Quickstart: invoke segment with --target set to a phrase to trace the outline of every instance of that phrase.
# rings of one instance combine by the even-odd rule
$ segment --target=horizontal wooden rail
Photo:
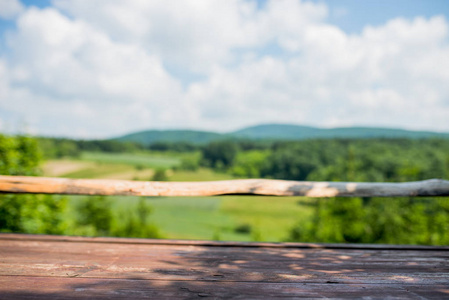
[[[296,196],[319,197],[369,197],[408,196],[449,196],[449,181],[436,179],[415,182],[395,183],[371,183],[349,182],[316,182],[258,179],[249,179],[201,182],[152,182],[117,180],[49,178],[43,177],[9,176],[0,176],[0,192],[9,193],[65,194],[78,195],[117,195],[140,196],[207,196],[240,194],[251,195]]]

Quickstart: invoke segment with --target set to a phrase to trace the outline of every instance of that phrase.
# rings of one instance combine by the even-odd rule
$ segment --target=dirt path
[[[44,175],[53,177],[61,176],[65,174],[75,172],[84,169],[89,168],[94,166],[95,164],[94,162],[90,162],[73,160],[51,160],[44,163],[43,168]]]

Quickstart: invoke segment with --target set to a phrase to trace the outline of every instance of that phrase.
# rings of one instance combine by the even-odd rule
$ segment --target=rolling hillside
[[[366,127],[354,127],[332,128],[328,129],[304,126],[283,124],[270,124],[266,125],[261,125],[250,127],[231,133],[232,136],[237,137],[241,137],[253,139],[283,139],[294,140],[322,138],[430,138],[434,137],[443,138],[449,138],[449,133],[442,133],[423,131],[412,131],[401,129]]]
[[[230,139],[249,139],[290,140],[344,138],[449,138],[449,133],[442,133],[426,131],[413,131],[401,129],[366,127],[356,127],[334,128],[329,129],[305,126],[284,124],[268,124],[249,127],[233,132],[222,134],[213,132],[189,130],[151,130],[133,133],[116,138],[115,140],[137,142],[146,145],[156,142],[189,142],[197,144],[202,144],[217,140]]]
[[[163,131],[155,130],[148,130],[129,134],[116,138],[114,140],[129,142],[135,142],[140,143],[144,145],[148,145],[155,142],[188,142],[198,144],[204,144],[208,143],[212,141],[221,139],[223,135],[218,133],[202,131],[186,130],[167,130]]]

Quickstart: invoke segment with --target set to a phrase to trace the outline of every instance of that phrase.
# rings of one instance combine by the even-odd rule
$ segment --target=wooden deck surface
[[[186,299],[211,298],[269,299],[274,298],[352,298],[381,299],[449,299],[449,247],[390,246],[386,245],[344,245],[288,244],[182,241],[106,238],[87,238],[9,234],[0,234],[0,299],[19,298],[23,299],[116,298]]]

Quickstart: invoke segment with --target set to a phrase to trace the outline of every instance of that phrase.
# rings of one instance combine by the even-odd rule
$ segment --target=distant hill
[[[279,124],[269,124],[265,125],[259,125],[242,129],[230,134],[237,137],[242,137],[254,139],[282,139],[295,140],[317,138],[429,138],[434,137],[445,138],[449,138],[449,133],[441,133],[425,131],[412,131],[399,129],[368,127],[354,127],[332,128],[328,129],[297,125]]]
[[[149,130],[128,134],[114,139],[116,140],[123,141],[127,141],[140,143],[144,145],[148,145],[157,142],[188,142],[198,144],[205,144],[215,140],[222,138],[222,134],[211,132],[202,131],[186,130]]]
[[[442,138],[449,139],[449,133],[441,133],[426,131],[413,131],[400,129],[365,127],[354,127],[334,128],[328,129],[306,126],[283,124],[266,124],[246,128],[225,134],[204,131],[186,130],[151,130],[138,132],[115,138],[115,140],[137,142],[146,145],[156,142],[189,142],[197,144],[204,144],[213,141],[226,139],[285,140],[319,139],[342,138]]]
[[[313,137],[320,133],[323,129],[305,126],[296,125],[280,124],[264,124],[250,127],[239,130],[231,133],[234,137],[256,139],[295,139],[304,139]]]

